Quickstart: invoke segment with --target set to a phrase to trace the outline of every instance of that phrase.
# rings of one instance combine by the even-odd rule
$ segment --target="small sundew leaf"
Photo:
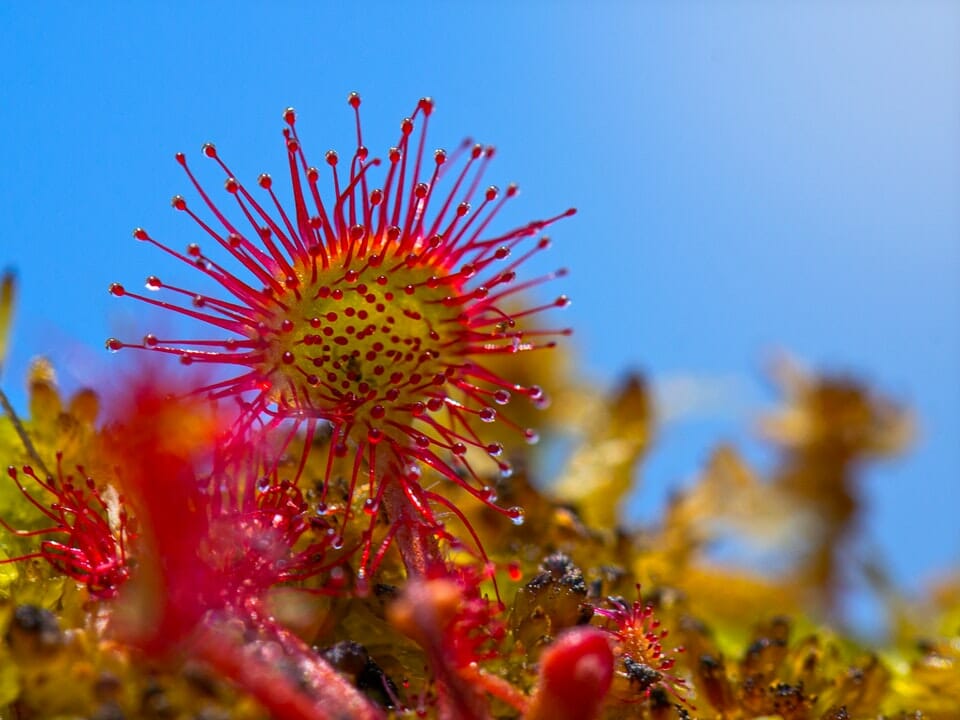
[[[634,483],[634,471],[649,445],[653,430],[653,408],[645,381],[639,376],[627,377],[621,388],[600,408],[590,424],[580,446],[570,460],[566,471],[552,490],[562,500],[576,503],[586,522],[593,527],[611,527],[616,523],[619,501]]]
[[[32,361],[28,374],[28,385],[30,390],[29,403],[29,415],[32,422],[52,427],[63,409],[62,402],[57,386],[56,373],[50,361],[45,358],[39,357]]]
[[[15,298],[15,274],[10,270],[5,270],[0,278],[0,370],[2,370],[5,360],[9,343],[8,339],[12,322],[13,310]]]

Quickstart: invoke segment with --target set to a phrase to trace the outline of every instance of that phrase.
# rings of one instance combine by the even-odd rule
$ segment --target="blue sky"
[[[17,268],[22,286],[15,345],[2,383],[22,405],[21,379],[31,355],[51,355],[69,388],[104,377],[104,337],[138,337],[144,329],[132,303],[112,302],[105,289],[115,279],[134,285],[154,271],[166,280],[190,275],[129,237],[136,224],[179,247],[192,240],[193,228],[167,206],[170,195],[188,189],[172,154],[214,139],[241,179],[283,170],[280,112],[289,104],[299,109],[301,136],[316,158],[329,147],[350,150],[353,125],[345,94],[361,91],[368,145],[377,152],[394,143],[398,123],[422,94],[435,97],[431,142],[452,148],[466,133],[499,147],[490,178],[501,185],[517,179],[523,191],[502,226],[577,206],[581,212],[553,229],[554,248],[542,267],[571,267],[563,289],[575,300],[562,322],[576,327],[576,352],[585,373],[610,386],[629,368],[643,369],[662,385],[686,376],[726,390],[728,410],[706,409],[666,427],[631,513],[653,518],[666,492],[692,476],[717,440],[747,441],[749,420],[773,400],[761,372],[771,350],[785,348],[817,367],[854,372],[918,411],[921,436],[909,457],[868,469],[865,485],[870,511],[866,536],[908,590],[939,570],[960,566],[960,534],[956,526],[960,473],[960,6],[952,3],[370,3],[282,3],[4,3],[0,9],[1,263]]]

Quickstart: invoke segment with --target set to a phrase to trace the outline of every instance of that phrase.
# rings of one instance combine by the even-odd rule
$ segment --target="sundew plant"
[[[516,185],[497,186],[494,148],[470,142],[434,151],[427,129],[435,103],[424,97],[401,122],[395,147],[369,149],[364,143],[360,95],[347,98],[356,122],[355,148],[317,156],[313,139],[299,137],[295,110],[284,110],[278,146],[289,172],[246,180],[231,172],[228,153],[207,142],[196,155],[176,153],[185,189],[170,202],[183,221],[176,237],[156,237],[145,224],[132,237],[156,249],[145,279],[119,277],[108,292],[136,308],[141,336],[108,338],[102,362],[115,381],[63,396],[48,362],[37,358],[29,375],[29,410],[18,414],[2,392],[0,517],[0,718],[276,718],[280,720],[406,717],[533,720],[782,718],[786,720],[948,719],[960,717],[960,580],[948,578],[924,600],[908,602],[878,577],[876,587],[890,607],[891,639],[883,648],[864,643],[845,630],[838,613],[860,514],[859,473],[865,464],[902,452],[911,438],[909,411],[851,377],[814,373],[785,358],[775,368],[783,406],[762,421],[763,435],[778,459],[772,472],[760,474],[733,446],[718,446],[695,481],[644,527],[622,527],[617,509],[654,442],[658,413],[643,377],[629,376],[610,393],[579,380],[566,361],[578,335],[563,322],[565,269],[534,274],[530,258],[553,251],[548,233],[565,234],[566,202],[515,228],[501,221],[504,204],[521,204]],[[710,548],[730,537],[762,545],[780,559],[768,573],[717,562]],[[543,476],[542,446],[560,435],[577,441],[559,477]],[[0,298],[0,361],[16,303],[13,278],[5,277]],[[185,263],[196,286],[165,283],[165,270]],[[168,337],[165,327],[190,328],[184,336]]]

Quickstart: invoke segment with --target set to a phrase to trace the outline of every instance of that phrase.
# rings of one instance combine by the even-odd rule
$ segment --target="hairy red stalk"
[[[454,580],[446,578],[431,580],[411,579],[404,588],[403,595],[389,609],[391,622],[420,645],[426,651],[437,688],[438,707],[437,714],[441,720],[485,720],[491,717],[488,703],[482,692],[482,686],[468,681],[459,671],[465,664],[453,645],[459,630],[456,623],[464,597],[463,588]]]
[[[212,667],[254,696],[273,718],[285,720],[379,720],[386,715],[362,694],[312,649],[290,633],[279,628],[274,630],[274,637],[283,647],[283,656],[276,655],[274,643],[267,643],[261,648],[231,634],[228,623],[204,624],[191,639],[190,648]],[[287,676],[277,668],[278,662],[287,665],[294,677]]]
[[[437,691],[438,716],[442,718],[490,718],[488,695],[500,699],[522,712],[527,706],[527,697],[508,681],[483,669],[479,663],[498,658],[507,633],[503,615],[505,607],[499,598],[495,601],[488,599],[480,587],[484,581],[493,579],[493,566],[489,563],[482,571],[474,566],[435,567],[432,578],[416,577],[408,581],[401,596],[388,610],[390,620],[399,629],[420,644],[427,653]]]
[[[294,549],[306,527],[305,506],[298,490],[288,483],[254,481],[260,451],[255,445],[239,450],[236,437],[223,449],[224,425],[208,409],[175,397],[160,387],[142,385],[126,389],[126,406],[109,431],[115,440],[113,451],[122,473],[121,479],[143,524],[136,576],[119,598],[117,631],[121,638],[154,656],[194,652],[254,696],[275,718],[380,718],[382,713],[310,648],[270,618],[263,608],[264,594],[276,584],[309,576],[322,564],[326,546],[314,544],[300,551]],[[259,644],[244,645],[245,630],[259,634]],[[288,669],[286,675],[278,670],[278,663]]]

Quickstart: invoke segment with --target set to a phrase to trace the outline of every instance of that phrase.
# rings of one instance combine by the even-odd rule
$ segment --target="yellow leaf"
[[[15,297],[15,277],[12,271],[6,270],[0,278],[0,369],[2,369],[8,347],[8,338],[12,321],[13,309]]]

